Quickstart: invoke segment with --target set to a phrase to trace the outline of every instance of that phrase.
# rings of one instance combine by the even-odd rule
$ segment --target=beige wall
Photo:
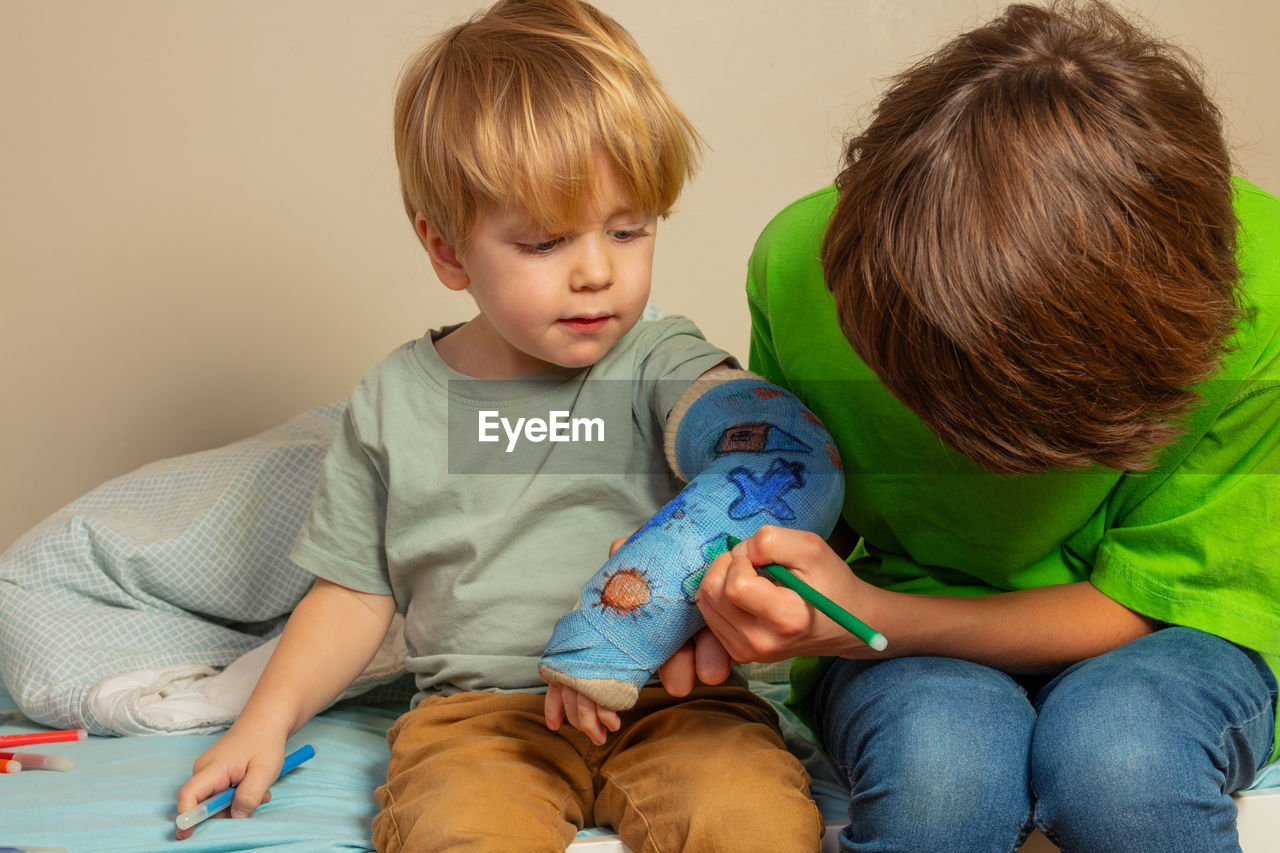
[[[315,404],[340,398],[387,350],[424,330],[470,316],[470,303],[435,283],[399,207],[389,140],[389,104],[398,67],[416,42],[473,10],[473,0],[0,0],[0,400],[0,548],[57,507],[94,485],[150,460],[225,443],[263,429]],[[1002,4],[973,0],[652,0],[643,4],[604,0],[599,4],[629,27],[712,147],[702,172],[662,230],[653,299],[665,308],[692,315],[714,341],[745,357],[747,318],[740,292],[746,256],[759,229],[785,202],[832,179],[843,132],[860,118],[887,76],[955,30],[979,22]],[[1280,16],[1271,0],[1142,0],[1135,5],[1163,34],[1195,47],[1220,95],[1238,148],[1239,171],[1273,190],[1280,190],[1280,112],[1273,106],[1280,68],[1275,42]]]

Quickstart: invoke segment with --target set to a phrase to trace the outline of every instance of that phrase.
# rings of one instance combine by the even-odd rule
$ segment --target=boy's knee
[[[1251,658],[1226,642],[1188,629],[1168,629],[1129,644],[1070,671],[1044,700],[1032,747],[1032,780],[1037,796],[1037,821],[1048,832],[1076,843],[1087,836],[1162,838],[1153,829],[1158,826],[1185,849],[1200,849],[1197,834],[1219,824],[1229,830],[1235,812],[1229,793],[1248,782],[1270,743],[1272,711],[1267,704],[1267,685],[1258,680]]]
[[[1007,675],[983,666],[963,661],[938,658],[916,658],[877,664],[841,685],[840,695],[829,694],[822,712],[825,742],[843,772],[868,773],[875,777],[888,774],[924,787],[972,789],[983,778],[1007,775],[1002,768],[1025,777],[1026,758],[1035,719],[1030,703]]]
[[[761,784],[757,786],[727,784],[723,772],[715,781],[695,786],[681,786],[681,804],[639,803],[617,790],[601,794],[598,810],[619,812],[612,820],[624,842],[638,853],[684,849],[703,851],[759,851],[765,853],[784,851],[819,851],[824,824],[820,812],[808,793],[807,782],[784,785]]]
[[[670,737],[654,739],[661,747],[617,756],[601,772],[603,783],[596,801],[596,815],[616,827],[624,842],[637,852],[664,850],[803,851],[820,849],[823,823],[809,792],[809,777],[800,761],[784,748],[771,708],[738,688],[699,688],[699,694],[739,698],[721,703],[699,700],[682,704],[668,714],[655,714],[645,722],[668,732]]]
[[[377,789],[376,796],[381,808],[372,823],[372,839],[375,849],[381,853],[443,850],[488,853],[492,851],[562,853],[571,843],[584,819],[573,803],[556,804],[549,795],[546,799],[516,797],[505,801],[499,789],[483,795],[463,785],[446,785],[397,791],[395,786],[388,784]]]
[[[766,808],[763,801],[745,797],[736,798],[730,803],[718,803],[715,809],[700,809],[688,816],[685,850],[708,850],[759,851],[763,853],[781,853],[785,851],[818,851],[821,847],[821,840],[824,824],[817,807],[807,795],[793,793],[770,802]]]

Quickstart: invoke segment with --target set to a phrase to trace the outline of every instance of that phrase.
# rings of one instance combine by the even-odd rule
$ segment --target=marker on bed
[[[48,732],[35,732],[0,736],[0,748],[60,742],[80,741],[87,740],[88,734],[85,729],[73,729]]]
[[[200,803],[195,807],[179,815],[176,819],[177,830],[188,830],[231,805],[236,788],[233,786]],[[285,757],[279,776],[282,776],[314,756],[316,752],[313,746],[305,745]]]
[[[8,752],[0,751],[0,760],[9,760],[20,763],[22,768],[30,770],[45,770],[66,772],[74,769],[74,762],[71,758],[22,752]]]
[[[62,847],[22,847],[0,846],[0,853],[67,853],[67,849]]]
[[[799,594],[801,598],[851,633],[874,650],[881,651],[887,648],[888,642],[884,635],[869,626],[801,579],[787,568],[777,564],[771,564],[757,567],[758,571],[763,572],[778,582]],[[737,545],[740,541],[733,537],[728,537],[729,547]]]
[[[10,760],[0,759],[0,774],[7,774],[18,773],[23,769],[23,765],[19,762],[14,760]]]

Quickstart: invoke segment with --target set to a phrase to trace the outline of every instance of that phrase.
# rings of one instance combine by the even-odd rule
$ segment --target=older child
[[[406,344],[373,369],[351,396],[293,558],[320,577],[292,616],[255,691],[233,727],[195,762],[195,773],[178,794],[179,811],[229,784],[238,785],[232,816],[250,815],[281,768],[286,738],[337,696],[369,661],[397,608],[405,613],[407,656],[420,692],[390,733],[391,759],[372,833],[378,850],[563,850],[583,825],[612,824],[632,849],[804,850],[817,848],[821,825],[800,764],[783,748],[772,709],[742,687],[707,687],[680,700],[658,688],[636,689],[627,714],[597,707],[588,696],[597,683],[644,684],[666,653],[612,679],[612,648],[654,647],[636,628],[665,620],[676,647],[692,632],[684,615],[697,610],[669,590],[670,568],[648,542],[695,529],[699,544],[725,533],[744,537],[775,516],[751,507],[750,525],[702,530],[707,514],[691,509],[699,471],[720,464],[680,448],[693,422],[714,430],[741,420],[768,423],[780,406],[800,413],[790,394],[736,377],[705,392],[692,382],[729,359],[682,317],[644,323],[657,221],[670,209],[696,160],[697,138],[623,28],[576,0],[509,0],[444,33],[427,46],[405,72],[396,105],[396,143],[406,209],[443,285],[472,295],[480,312],[470,321]],[[639,528],[676,492],[663,460],[663,428],[682,398],[675,452],[694,483],[618,552],[624,561],[596,602],[608,633],[562,664],[571,672],[553,693],[579,729],[547,727],[537,661],[557,618],[571,608],[616,531]],[[802,512],[792,522],[820,529],[835,523],[840,479],[813,477],[781,489]],[[741,483],[757,482],[748,442],[727,449]],[[811,416],[791,430],[826,459],[821,428]],[[804,501],[832,507],[826,511],[804,512]],[[803,467],[788,447],[784,464]],[[563,707],[545,712],[557,727]]]
[[[1231,175],[1219,117],[1190,59],[1101,3],[1012,6],[991,23],[964,34],[897,78],[865,129],[850,142],[838,184],[793,203],[762,234],[749,269],[753,368],[795,391],[831,429],[849,469],[843,517],[862,540],[848,563],[814,536],[769,528],[711,566],[698,597],[709,624],[737,660],[826,655],[793,666],[793,684],[809,701],[818,729],[853,790],[843,850],[1009,851],[1034,827],[1070,851],[1238,851],[1232,793],[1246,786],[1273,752],[1280,640],[1280,201]],[[890,638],[886,652],[871,653],[756,577],[754,566],[769,561],[793,567]]]

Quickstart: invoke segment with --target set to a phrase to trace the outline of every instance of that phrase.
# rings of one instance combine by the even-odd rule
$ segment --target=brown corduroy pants
[[[582,826],[610,825],[635,853],[703,852],[782,853],[819,850],[823,822],[809,795],[809,778],[798,761],[784,748],[773,708],[742,686],[699,687],[687,698],[674,698],[660,688],[645,688],[634,708],[622,714],[623,727],[599,748],[566,723],[558,733],[546,729],[541,694],[466,693],[429,699],[399,719],[388,734],[391,752],[387,783],[376,791],[382,810],[373,822],[373,842],[381,853],[453,851],[544,851],[562,853]]]

